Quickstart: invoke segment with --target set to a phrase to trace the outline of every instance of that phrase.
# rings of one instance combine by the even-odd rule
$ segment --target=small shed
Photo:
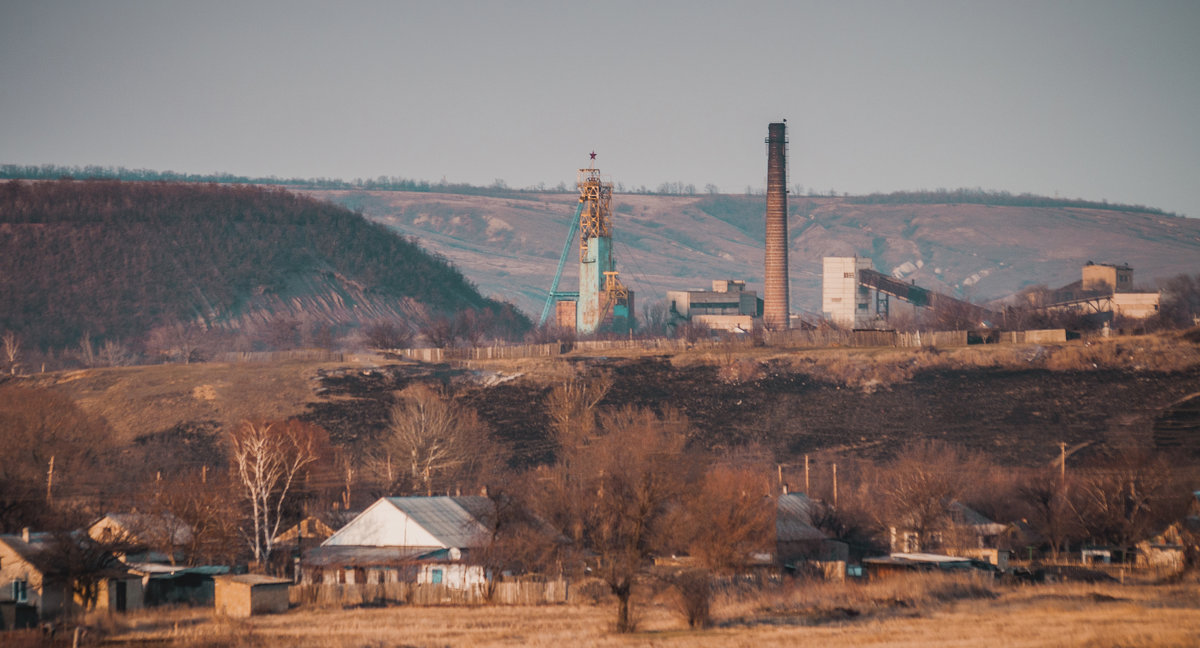
[[[240,574],[214,576],[215,589],[214,594],[215,611],[219,614],[234,617],[247,617],[255,615],[286,612],[289,606],[289,589],[291,580],[256,574]]]

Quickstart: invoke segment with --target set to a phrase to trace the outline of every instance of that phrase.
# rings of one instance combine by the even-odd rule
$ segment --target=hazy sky
[[[0,163],[122,166],[199,173],[223,171],[253,176],[367,178],[381,175],[520,187],[571,182],[594,147],[602,171],[627,187],[678,182],[735,193],[764,186],[767,122],[788,118],[791,184],[826,193],[972,187],[1148,205],[1200,217],[1200,2],[1108,1],[653,2],[593,1],[497,2],[108,1],[0,0]]]

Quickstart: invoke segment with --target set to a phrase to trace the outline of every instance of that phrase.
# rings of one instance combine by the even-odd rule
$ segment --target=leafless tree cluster
[[[474,410],[431,386],[419,383],[403,391],[390,412],[389,422],[382,441],[374,452],[373,465],[387,491],[394,494],[411,493],[429,495],[465,485],[473,486],[497,470],[504,462],[502,449],[491,440],[490,431]]]

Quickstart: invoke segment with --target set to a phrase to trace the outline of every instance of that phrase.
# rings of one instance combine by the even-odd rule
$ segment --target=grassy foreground
[[[608,605],[577,605],[534,607],[398,607],[363,609],[294,609],[288,614],[239,620],[212,617],[210,609],[148,612],[100,622],[99,640],[108,645],[247,646],[524,646],[528,647],[657,646],[885,646],[889,647],[946,646],[1053,646],[1094,648],[1177,647],[1200,645],[1200,585],[1116,585],[1059,584],[1005,588],[975,581],[927,578],[883,582],[869,585],[807,584],[765,592],[718,594],[713,603],[713,627],[702,630],[689,630],[667,594],[638,606],[639,631],[622,636],[611,631],[614,609]]]

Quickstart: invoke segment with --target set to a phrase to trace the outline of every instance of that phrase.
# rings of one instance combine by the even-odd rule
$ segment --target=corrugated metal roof
[[[448,547],[466,547],[477,546],[486,538],[487,529],[481,522],[477,514],[481,516],[492,509],[489,498],[478,496],[454,497],[435,496],[433,497],[388,497],[387,501],[404,513],[429,533]]]
[[[777,501],[776,530],[776,542],[818,541],[827,539],[827,535],[822,532],[811,524],[812,501],[802,494],[793,493],[780,495]]]

